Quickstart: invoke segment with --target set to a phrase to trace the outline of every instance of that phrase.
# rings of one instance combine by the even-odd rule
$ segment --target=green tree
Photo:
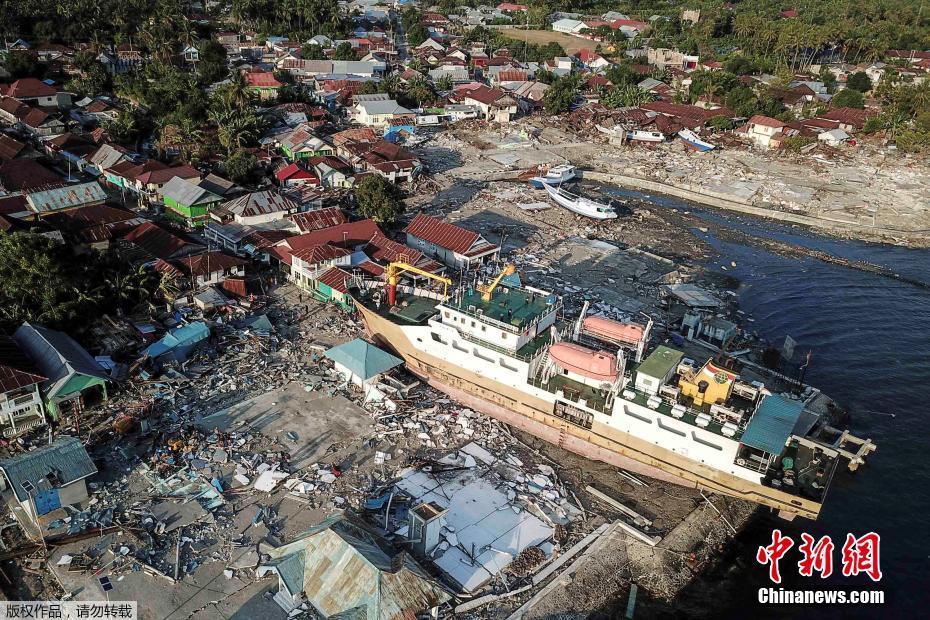
[[[847,78],[847,88],[855,90],[865,94],[872,89],[872,82],[866,73],[860,71],[852,74]]]
[[[244,150],[237,150],[228,157],[223,164],[223,171],[230,180],[241,183],[246,182],[252,177],[257,168],[257,158],[250,153]]]
[[[445,92],[447,91],[451,91],[453,87],[453,83],[451,75],[445,74],[436,81],[436,90]]]
[[[428,81],[422,77],[413,78],[407,85],[406,90],[406,96],[416,102],[418,107],[422,107],[423,103],[431,101],[434,97],[434,93]]]
[[[406,31],[406,35],[408,43],[411,47],[417,47],[429,38],[429,33],[425,26],[418,23],[410,29]]]
[[[3,63],[4,66],[14,80],[19,78],[30,77],[42,78],[46,72],[46,66],[38,62],[29,52],[17,51],[8,53],[6,59]]]
[[[559,114],[569,110],[577,95],[581,75],[566,75],[566,76],[558,77],[554,80],[544,95],[543,102],[546,110],[552,114]]]
[[[404,207],[401,197],[401,193],[397,186],[391,183],[381,176],[376,174],[372,174],[364,177],[356,188],[356,200],[360,214],[379,223],[392,224],[403,213]]]
[[[24,320],[58,327],[91,311],[97,300],[88,293],[89,289],[80,268],[88,262],[77,260],[69,246],[59,244],[44,236],[24,232],[6,233],[0,232],[0,323],[7,331],[17,328]]]
[[[334,57],[336,60],[349,61],[353,61],[358,60],[357,55],[349,42],[342,42],[336,47]]]
[[[206,84],[211,84],[222,80],[228,74],[227,59],[227,51],[217,40],[210,39],[201,43],[198,48],[200,60],[197,65],[197,72],[201,83]]]
[[[326,58],[325,52],[321,46],[314,43],[312,44],[307,44],[302,46],[301,51],[301,57],[306,60],[325,60]]]
[[[104,128],[117,143],[128,144],[134,142],[139,136],[140,124],[138,116],[134,109],[126,108],[118,113],[115,119],[104,123]]]
[[[846,88],[835,95],[830,102],[832,107],[837,107],[864,108],[864,96],[860,91],[849,88]]]

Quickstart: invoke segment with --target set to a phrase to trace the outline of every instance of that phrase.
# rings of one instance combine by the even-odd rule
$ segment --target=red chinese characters
[[[829,536],[825,536],[815,542],[814,537],[806,533],[801,533],[802,542],[798,549],[803,557],[798,563],[800,576],[811,577],[814,571],[818,572],[822,578],[828,578],[833,572],[833,556],[834,544]]]
[[[870,532],[858,538],[851,533],[847,534],[847,538],[842,548],[842,574],[847,577],[864,573],[877,583],[882,577],[879,554],[880,536],[876,533]]]
[[[756,557],[757,561],[762,565],[769,564],[769,577],[773,583],[781,583],[781,578],[779,566],[779,560],[793,547],[794,542],[790,537],[782,536],[780,529],[775,529],[772,533],[772,541],[770,545],[763,547],[759,547]]]

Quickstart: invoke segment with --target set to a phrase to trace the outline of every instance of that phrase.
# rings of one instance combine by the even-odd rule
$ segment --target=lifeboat
[[[612,383],[618,379],[617,360],[615,355],[602,351],[595,351],[574,343],[561,342],[552,345],[549,350],[549,355],[556,365],[563,369],[588,378],[600,381]]]
[[[584,331],[593,336],[613,342],[617,342],[633,346],[637,346],[643,338],[645,333],[645,327],[635,323],[624,323],[598,316],[591,316],[584,318],[582,326]]]

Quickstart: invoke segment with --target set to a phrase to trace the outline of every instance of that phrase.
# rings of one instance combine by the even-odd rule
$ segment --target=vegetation
[[[562,77],[558,77],[553,80],[545,94],[543,101],[546,111],[552,114],[558,114],[569,110],[577,95],[580,79],[580,75],[567,75]]]
[[[71,333],[78,331],[99,314],[115,308],[118,312],[127,311],[150,298],[157,288],[157,278],[154,274],[131,266],[114,254],[93,251],[78,257],[70,246],[33,233],[0,233],[0,329],[11,331],[25,321],[31,321],[55,328],[67,327]]]
[[[862,92],[851,88],[847,88],[836,94],[831,101],[831,105],[834,107],[864,108],[864,97]]]
[[[614,108],[632,106],[640,106],[654,99],[653,95],[635,85],[629,84],[625,84],[618,86],[614,86],[603,90],[599,101],[608,108]]]
[[[488,50],[493,51],[502,48],[507,48],[510,52],[512,58],[522,61],[540,62],[551,59],[556,56],[566,56],[565,50],[558,43],[552,42],[542,45],[538,45],[504,37],[499,31],[478,26],[467,32],[464,37],[464,43],[483,42]]]
[[[232,153],[223,163],[223,170],[226,176],[231,180],[238,183],[248,182],[254,175],[257,169],[258,162],[256,157],[247,151],[241,149]]]
[[[389,224],[393,223],[404,212],[404,205],[401,199],[401,193],[398,187],[379,175],[372,174],[364,177],[356,188],[356,199],[359,213],[365,217],[370,218],[378,223]]]

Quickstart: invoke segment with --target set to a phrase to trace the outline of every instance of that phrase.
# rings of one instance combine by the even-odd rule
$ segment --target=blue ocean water
[[[738,293],[741,308],[755,321],[749,327],[772,342],[780,343],[787,334],[796,340],[800,353],[813,352],[806,380],[834,398],[851,413],[850,428],[857,436],[870,438],[879,446],[859,473],[838,472],[820,518],[815,522],[801,519],[791,523],[765,517],[744,532],[722,568],[700,579],[676,602],[677,616],[726,618],[785,618],[914,617],[930,607],[930,522],[930,348],[930,286],[923,287],[809,257],[791,258],[717,238],[710,232],[692,231],[718,251],[708,266],[738,277],[743,284]],[[878,608],[842,606],[773,607],[757,604],[757,588],[769,585],[766,569],[754,561],[757,548],[770,542],[773,526],[796,538],[804,531],[816,537],[830,535],[836,545],[834,575],[828,579],[798,577],[796,547],[781,563],[787,589],[883,589],[886,603]],[[930,285],[930,251],[828,238],[786,225],[703,210],[674,199],[648,197],[653,204],[690,211],[705,220],[762,238],[773,239],[855,260],[870,262]],[[871,531],[880,533],[882,580],[876,585],[866,578],[843,577],[840,573],[840,548],[848,533],[861,535]]]

